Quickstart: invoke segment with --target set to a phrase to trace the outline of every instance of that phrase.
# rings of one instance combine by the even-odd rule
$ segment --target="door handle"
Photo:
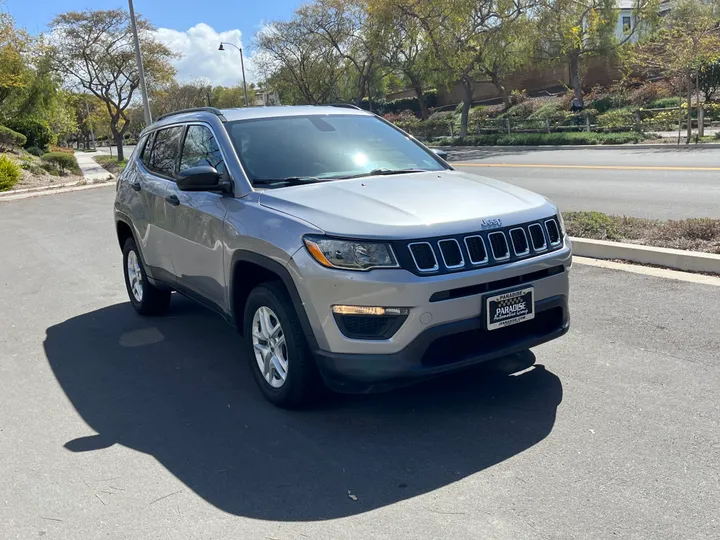
[[[166,201],[172,205],[175,206],[177,206],[181,203],[176,195],[171,195],[166,197]]]
[[[142,190],[142,187],[140,183],[138,182],[134,182],[136,183],[131,183],[131,186],[133,190],[138,191],[138,192]]]

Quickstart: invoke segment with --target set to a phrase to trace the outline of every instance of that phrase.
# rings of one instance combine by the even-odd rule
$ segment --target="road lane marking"
[[[451,165],[463,167],[497,167],[520,168],[541,168],[568,169],[633,170],[664,171],[720,171],[720,167],[686,167],[664,166],[618,166],[610,165],[606,166],[600,165],[572,165],[538,164],[513,164],[483,163],[451,162]]]
[[[623,263],[605,260],[574,256],[573,263],[629,272],[633,273],[694,283],[720,287],[720,277],[710,276],[654,267]]]

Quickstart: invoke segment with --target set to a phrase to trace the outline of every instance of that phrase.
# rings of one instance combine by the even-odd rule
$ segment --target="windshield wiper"
[[[412,168],[400,169],[396,169],[378,168],[365,173],[336,177],[338,179],[349,179],[366,177],[373,176],[379,176],[392,175],[425,172],[429,172],[425,169]]]
[[[309,176],[303,177],[290,177],[274,179],[255,179],[252,181],[253,185],[272,185],[276,184],[299,185],[320,182],[321,180],[315,177]]]

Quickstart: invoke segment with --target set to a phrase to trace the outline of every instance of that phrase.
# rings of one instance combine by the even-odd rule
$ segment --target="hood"
[[[457,171],[444,171],[370,177],[335,181],[263,191],[259,204],[307,221],[329,234],[357,238],[381,238],[408,239],[464,233],[488,228],[484,220],[499,219],[506,226],[551,216],[557,211],[556,207],[538,194],[492,179]]]

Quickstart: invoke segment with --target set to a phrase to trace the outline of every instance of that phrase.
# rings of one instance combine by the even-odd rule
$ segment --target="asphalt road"
[[[502,180],[541,193],[557,203],[562,211],[595,210],[614,214],[657,219],[682,219],[692,217],[720,217],[720,149],[682,149],[663,147],[655,149],[628,149],[581,149],[463,150],[452,152],[453,166],[461,170]]]
[[[579,265],[572,272],[572,331],[562,339],[536,349],[536,368],[498,381],[474,370],[381,396],[336,397],[315,410],[287,413],[263,401],[238,350],[238,336],[215,315],[182,298],[175,298],[168,316],[151,319],[136,317],[125,296],[118,248],[111,221],[112,189],[102,188],[0,204],[0,493],[0,538],[95,539],[441,539],[715,539],[720,526],[720,418],[717,393],[720,383],[720,288]]]

